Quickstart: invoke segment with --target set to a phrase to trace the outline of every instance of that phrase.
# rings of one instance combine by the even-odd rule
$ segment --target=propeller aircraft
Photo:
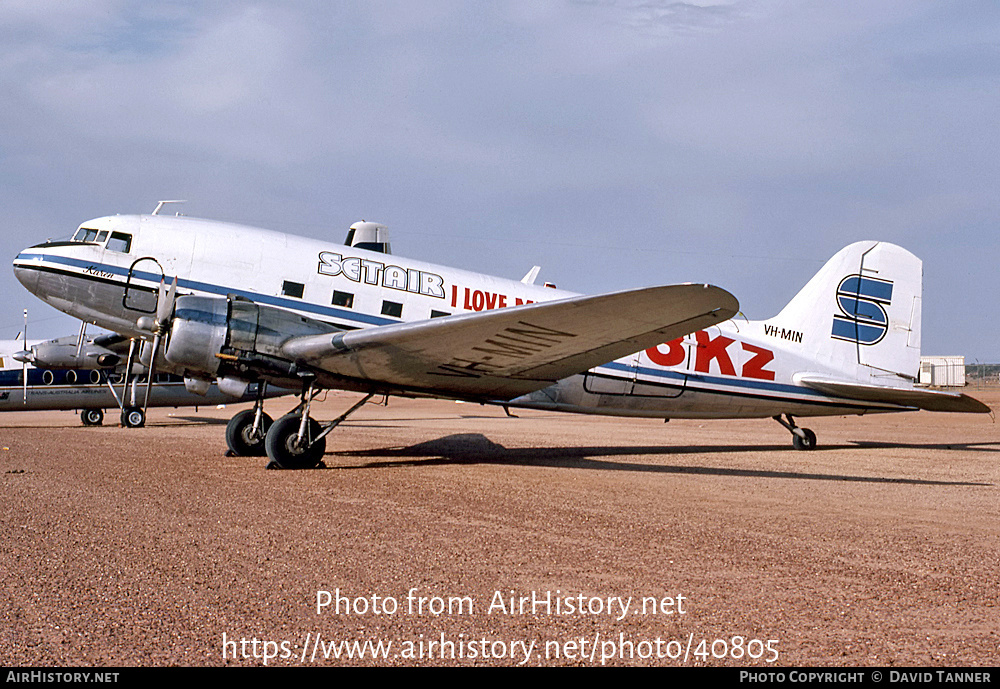
[[[839,252],[776,317],[762,321],[740,320],[737,298],[709,284],[677,284],[586,296],[535,284],[536,268],[518,282],[398,257],[390,253],[384,225],[367,222],[353,224],[346,245],[217,221],[159,214],[162,203],[153,214],[108,216],[83,223],[70,240],[46,242],[24,250],[14,260],[15,275],[27,289],[57,309],[130,338],[150,341],[149,368],[181,374],[193,389],[216,381],[230,389],[259,388],[254,408],[235,415],[226,430],[230,451],[240,455],[268,455],[271,468],[309,468],[321,463],[327,434],[375,395],[432,396],[535,409],[657,418],[773,418],[790,431],[795,448],[814,449],[816,434],[796,424],[795,417],[927,410],[989,413],[989,408],[967,395],[916,387],[920,350],[921,261],[902,248],[879,241],[856,242]],[[327,387],[364,393],[364,397],[337,419],[321,424],[310,416],[311,400]],[[262,409],[268,384],[299,390],[299,405],[275,422]]]

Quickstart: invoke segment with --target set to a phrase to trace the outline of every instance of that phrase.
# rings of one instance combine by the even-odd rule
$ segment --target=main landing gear
[[[144,426],[146,417],[144,410],[140,407],[136,406],[124,406],[121,412],[120,419],[122,427],[131,428],[140,428]]]
[[[81,421],[84,426],[98,426],[102,425],[104,417],[104,413],[103,409],[95,408],[89,408],[81,410]]]
[[[810,429],[798,427],[789,413],[784,416],[787,421],[782,419],[781,415],[777,415],[772,418],[791,432],[793,447],[798,450],[812,450],[816,448],[817,444],[817,439],[815,433]]]
[[[304,385],[300,403],[290,412],[273,422],[263,411],[264,383],[260,384],[254,408],[236,414],[228,423],[226,435],[230,454],[237,456],[258,456],[266,454],[269,459],[267,469],[308,469],[321,465],[326,445],[325,438],[331,431],[372,398],[376,394],[371,392],[336,419],[323,425],[309,416],[311,403],[319,391],[312,383]]]
[[[265,437],[273,423],[272,418],[263,411],[263,402],[266,392],[266,382],[262,381],[258,385],[254,408],[237,413],[228,423],[226,431],[226,438],[229,449],[229,453],[233,456],[265,456]]]

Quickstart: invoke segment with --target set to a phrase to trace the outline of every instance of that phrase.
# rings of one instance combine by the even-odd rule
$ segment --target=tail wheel
[[[265,441],[266,435],[273,423],[272,417],[262,413],[261,426],[255,435],[253,429],[255,414],[254,409],[248,409],[240,412],[233,416],[227,425],[226,438],[229,448],[235,456],[264,456],[266,452]]]
[[[798,450],[812,450],[816,448],[817,444],[817,439],[815,433],[809,429],[801,428],[802,436],[799,435],[793,431],[793,447]]]
[[[325,452],[325,437],[310,444],[306,441],[300,441],[299,435],[301,415],[286,415],[273,423],[266,435],[265,444],[267,455],[280,469],[306,469],[315,467],[321,460]],[[307,438],[315,438],[321,431],[320,423],[309,418],[307,426]]]
[[[99,426],[103,424],[104,412],[100,409],[84,409],[81,413],[81,421],[84,426]]]

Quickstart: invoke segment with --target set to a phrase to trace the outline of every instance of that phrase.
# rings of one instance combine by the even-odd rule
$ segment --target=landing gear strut
[[[266,464],[268,469],[308,469],[321,464],[326,445],[325,438],[331,431],[372,398],[375,393],[368,394],[338,418],[322,426],[309,416],[311,402],[318,392],[312,383],[304,386],[300,404],[293,412],[281,418],[273,424],[267,432],[265,440],[265,448],[270,461]]]
[[[798,450],[812,450],[816,448],[817,444],[817,439],[815,434],[811,429],[797,427],[791,414],[785,414],[787,421],[782,419],[780,415],[773,416],[773,419],[790,431],[792,435],[792,439],[793,447]]]

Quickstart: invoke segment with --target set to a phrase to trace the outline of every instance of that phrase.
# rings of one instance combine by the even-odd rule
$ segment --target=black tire
[[[266,453],[269,459],[283,469],[306,469],[315,467],[321,460],[325,452],[325,437],[307,447],[298,447],[297,443],[301,419],[300,415],[287,415],[274,422],[268,431],[265,440]],[[308,437],[316,437],[321,431],[319,423],[309,418],[308,427]]]
[[[814,450],[817,445],[817,439],[815,433],[809,429],[802,428],[803,438],[793,432],[793,445],[796,450]]]
[[[126,407],[121,414],[121,426],[129,428],[136,428],[143,427],[145,423],[145,413],[141,408],[135,407]]]
[[[257,456],[262,456],[266,455],[265,438],[268,430],[273,424],[272,418],[266,414],[262,415],[260,434],[256,437],[251,434],[255,416],[255,411],[251,409],[242,411],[233,416],[227,425],[226,434],[226,439],[229,449],[233,455],[246,457]]]
[[[104,413],[102,409],[83,409],[81,412],[81,421],[84,426],[99,426],[103,424]]]

